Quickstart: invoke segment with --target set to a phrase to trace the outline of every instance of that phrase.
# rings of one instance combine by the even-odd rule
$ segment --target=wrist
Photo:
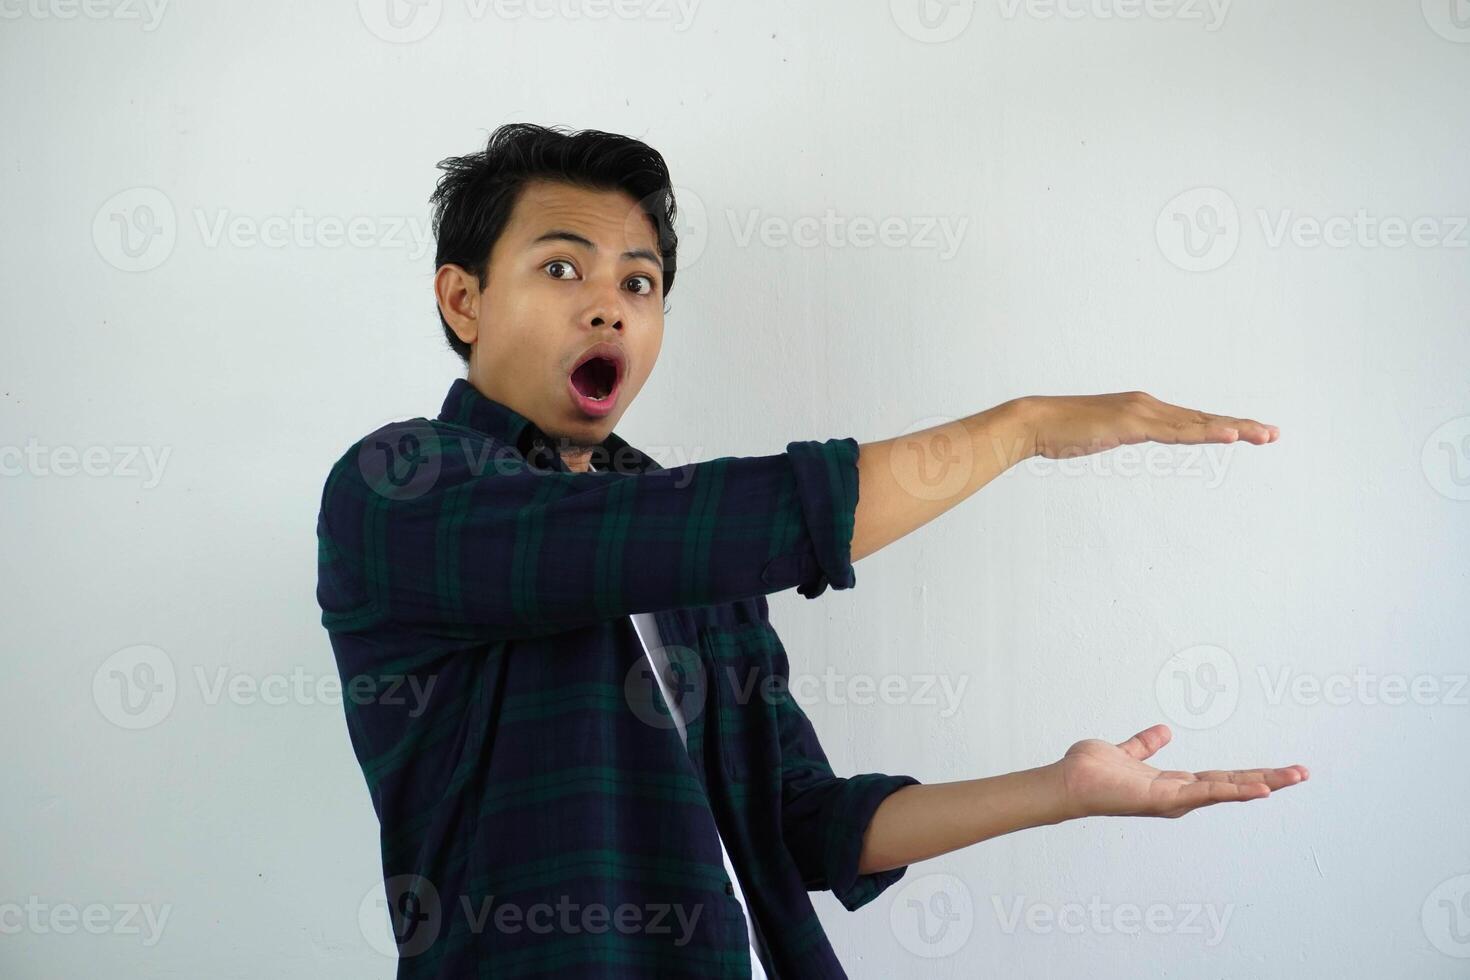
[[[1036,418],[1039,407],[1037,399],[1030,396],[1023,396],[1009,400],[996,407],[1001,416],[1006,433],[1007,445],[1014,448],[1012,459],[1016,464],[1037,455],[1036,435],[1037,431]]]
[[[1035,411],[1034,398],[1021,397],[998,404],[963,420],[970,438],[975,460],[991,458],[994,472],[1003,472],[1036,454]]]
[[[1068,790],[1063,764],[1059,761],[1040,767],[1036,770],[1044,788],[1042,809],[1048,824],[1056,824],[1091,815],[1084,808],[1076,804]]]

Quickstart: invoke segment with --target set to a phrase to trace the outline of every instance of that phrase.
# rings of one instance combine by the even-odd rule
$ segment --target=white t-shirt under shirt
[[[654,615],[649,612],[630,616],[652,666],[655,677],[682,741],[687,745],[686,727],[680,707],[672,696],[665,679],[668,668],[668,662],[655,621]],[[739,881],[728,853],[721,838],[720,845],[726,872],[734,886],[735,894],[744,912],[751,951],[752,980],[768,980],[760,962],[758,941],[751,923],[748,908]]]
[[[686,725],[678,703],[672,696],[665,679],[668,668],[668,660],[653,613],[629,615],[652,667],[654,675],[682,742],[687,746]],[[744,913],[751,952],[752,980],[769,980],[760,962],[758,943],[740,883],[727,850],[720,837],[721,852],[726,872],[734,887],[734,893]],[[595,466],[589,463],[589,469],[596,470]],[[720,834],[716,826],[717,839]]]

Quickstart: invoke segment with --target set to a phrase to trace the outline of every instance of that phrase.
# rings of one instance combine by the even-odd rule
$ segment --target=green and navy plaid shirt
[[[907,869],[859,875],[862,836],[881,800],[917,778],[876,773],[834,776],[812,725],[789,691],[789,659],[769,619],[766,595],[795,586],[807,598],[855,584],[849,551],[858,492],[854,439],[791,442],[780,455],[720,458],[666,469],[613,433],[593,453],[597,471],[569,471],[548,435],[523,416],[457,378],[438,417],[393,422],[358,441],[330,468],[318,514],[318,598],[343,685],[347,727],[379,820],[382,872],[398,953],[397,977],[746,978],[752,969],[744,916],[724,868],[716,826],[731,856],[772,980],[845,977],[806,892],[829,889],[849,911],[867,904]],[[682,745],[628,615],[654,612],[689,739]]]

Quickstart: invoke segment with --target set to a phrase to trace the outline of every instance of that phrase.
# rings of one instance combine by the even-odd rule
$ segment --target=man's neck
[[[591,471],[591,447],[578,447],[561,452],[562,460],[569,470],[580,473]]]
[[[543,429],[569,471],[581,473],[590,471],[590,459],[593,451],[597,446],[576,444],[560,438],[547,430]],[[483,397],[499,403],[519,413],[534,423],[539,424],[528,412],[521,409],[506,395],[498,391],[494,386],[482,382],[475,367],[472,363],[466,379]]]

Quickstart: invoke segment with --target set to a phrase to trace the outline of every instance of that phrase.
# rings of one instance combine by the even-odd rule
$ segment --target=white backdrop
[[[434,414],[461,363],[443,347],[432,304],[428,203],[440,158],[477,149],[497,124],[520,120],[620,131],[647,140],[668,158],[688,221],[661,361],[618,433],[682,461],[777,452],[794,438],[885,438],[1023,395],[1145,390],[1167,401],[1280,425],[1278,444],[1107,454],[1074,465],[1022,465],[934,523],[857,565],[857,586],[810,603],[790,591],[771,600],[804,702],[838,771],[901,771],[935,783],[1039,766],[1085,736],[1118,740],[1161,720],[1175,731],[1161,768],[1307,764],[1312,781],[1259,802],[1211,807],[1178,820],[1095,819],[1024,832],[912,866],[902,881],[856,914],[815,895],[827,931],[853,977],[1453,977],[1470,970],[1466,553],[1470,542],[1470,231],[1466,231],[1470,14],[1462,1],[1015,0],[883,3],[509,0],[339,0],[333,4],[0,0],[0,317],[0,500],[3,510],[5,792],[0,793],[0,976],[218,977],[390,978],[374,817],[334,692],[335,668],[315,600],[315,517],[325,470],[353,440],[392,418]]]

